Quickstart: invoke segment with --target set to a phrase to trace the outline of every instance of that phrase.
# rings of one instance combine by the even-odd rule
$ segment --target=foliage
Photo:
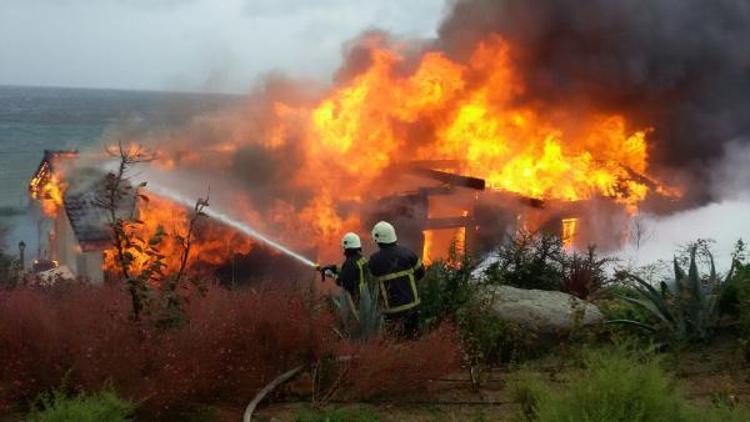
[[[176,274],[166,277],[162,280],[161,299],[161,316],[160,321],[161,325],[171,326],[180,324],[184,322],[182,313],[184,304],[186,300],[179,290],[183,287],[183,282],[186,275],[195,230],[200,219],[206,217],[205,208],[209,206],[208,198],[200,198],[195,202],[193,213],[188,224],[188,228],[187,232],[184,236],[179,234],[175,235],[181,248],[180,264],[177,270]],[[191,279],[192,285],[198,287],[203,294],[205,286],[201,285],[196,279]]]
[[[116,148],[112,148],[108,152],[119,159],[119,165],[116,171],[108,173],[96,200],[96,205],[105,211],[113,234],[112,243],[114,249],[115,261],[118,265],[120,274],[126,285],[131,297],[133,319],[138,320],[144,311],[149,311],[154,292],[151,286],[161,286],[159,301],[160,326],[168,326],[182,323],[181,308],[185,300],[179,293],[188,263],[194,233],[198,220],[206,216],[204,210],[209,204],[207,199],[199,198],[196,203],[189,224],[187,234],[176,234],[177,240],[182,249],[179,267],[174,275],[168,276],[164,274],[165,256],[159,251],[166,234],[162,226],[158,226],[148,239],[135,235],[145,223],[135,216],[138,201],[147,202],[149,198],[141,192],[146,186],[146,181],[133,188],[129,181],[128,173],[133,165],[154,160],[156,155],[137,145],[126,147],[120,143]],[[145,257],[145,262],[136,265],[136,255]]]
[[[296,416],[295,421],[300,422],[376,422],[380,420],[376,413],[369,409],[363,408],[358,408],[356,409],[344,409],[322,410],[308,410],[301,412]]]
[[[590,246],[585,254],[581,254],[574,252],[570,255],[562,253],[562,279],[560,287],[561,291],[583,299],[588,299],[597,292],[604,286],[608,279],[605,268],[614,259],[597,256],[595,246]]]
[[[718,300],[726,283],[732,276],[734,263],[723,281],[716,273],[713,257],[707,248],[700,250],[708,260],[710,272],[706,279],[700,276],[696,257],[700,243],[689,248],[689,269],[686,273],[676,258],[674,260],[674,290],[663,280],[658,289],[635,274],[624,272],[619,273],[620,278],[633,281],[640,298],[621,296],[621,299],[641,307],[652,314],[659,321],[653,325],[627,319],[613,320],[609,323],[623,323],[637,326],[652,332],[664,332],[671,340],[682,341],[705,341],[711,336],[719,321],[719,313]]]
[[[20,277],[20,266],[18,260],[9,255],[5,252],[7,232],[7,228],[0,225],[0,288],[5,287],[12,287],[18,284]]]
[[[425,330],[438,325],[447,320],[455,323],[457,312],[461,309],[476,296],[481,287],[473,278],[472,274],[476,267],[470,256],[458,256],[455,248],[451,248],[448,260],[434,262],[427,268],[425,276],[418,283],[419,293],[421,301],[420,308],[421,327]]]
[[[19,283],[20,277],[19,264],[17,260],[7,254],[0,248],[0,288],[7,287],[14,287]]]
[[[121,142],[117,147],[107,151],[120,160],[116,171],[107,173],[104,183],[95,201],[96,205],[105,211],[109,224],[112,229],[112,241],[115,252],[116,260],[131,297],[133,319],[138,320],[144,308],[150,281],[158,279],[164,266],[164,257],[159,254],[158,246],[165,233],[160,226],[151,239],[146,240],[132,235],[136,227],[145,224],[134,217],[135,210],[138,200],[147,201],[147,197],[139,191],[147,185],[143,183],[134,188],[128,181],[127,172],[133,165],[153,160],[154,156],[141,147],[124,147]],[[136,271],[133,267],[135,250],[149,257],[147,263],[141,271]]]
[[[746,247],[743,241],[739,240],[732,255],[733,259],[736,264],[736,269],[735,273],[728,281],[719,302],[719,307],[722,313],[736,318],[740,317],[741,310],[740,306],[741,297],[750,293],[744,290],[750,290],[750,270],[748,270],[748,265],[742,265],[745,260]]]
[[[529,355],[536,344],[535,338],[526,331],[514,324],[501,318],[493,309],[494,296],[491,292],[495,281],[483,273],[476,277],[477,265],[470,256],[458,256],[453,248],[447,260],[434,262],[427,270],[425,277],[418,284],[422,303],[420,307],[421,325],[424,331],[446,321],[451,323],[457,327],[467,362],[471,370],[472,378],[476,381],[476,371],[485,366],[490,366]]]
[[[623,300],[622,295],[634,299],[640,299],[640,294],[634,287],[624,284],[614,283],[609,285],[599,294],[594,303],[600,310],[603,314],[606,321],[621,320],[629,320],[641,324],[649,326],[657,324],[658,320],[651,312],[639,305]],[[620,341],[639,341],[645,344],[651,344],[653,341],[652,337],[653,333],[646,330],[632,330],[632,324],[607,324],[604,331],[612,341],[616,343]]]
[[[340,293],[332,298],[340,319],[341,327],[341,336],[356,341],[366,341],[374,338],[381,334],[383,326],[383,317],[378,307],[378,297],[377,286],[373,283],[367,283],[359,287],[359,301],[355,304],[350,295],[345,289],[341,289]]]
[[[482,366],[490,366],[528,357],[535,353],[538,343],[534,334],[513,323],[502,318],[493,309],[494,296],[490,295],[476,295],[461,307],[456,314],[455,323],[458,327],[464,349],[470,364],[477,370]]]
[[[519,232],[497,247],[493,256],[495,260],[482,273],[487,284],[506,284],[518,288],[560,291],[571,294],[583,299],[587,299],[603,287],[608,278],[604,267],[614,260],[609,258],[598,256],[594,246],[590,246],[584,254],[566,251],[560,238],[549,234],[541,233]]]
[[[423,390],[429,381],[457,370],[460,351],[455,331],[450,326],[442,326],[414,341],[397,344],[380,336],[361,343],[339,338],[331,329],[336,319],[326,299],[307,290],[284,288],[230,291],[211,286],[205,295],[184,304],[185,323],[164,330],[146,315],[138,322],[130,318],[129,294],[116,286],[71,285],[51,290],[35,287],[22,287],[0,293],[0,354],[4,358],[0,371],[0,412],[30,402],[40,394],[53,390],[64,381],[73,393],[95,391],[111,387],[124,398],[139,404],[138,418],[168,419],[202,404],[245,405],[258,391],[281,373],[300,365],[311,368],[322,362],[334,362],[338,372],[333,374],[339,388],[331,388],[331,392],[350,397],[390,396]]]
[[[496,259],[485,271],[485,275],[488,281],[494,284],[505,284],[515,287],[527,289],[559,290],[564,275],[562,263],[564,253],[563,244],[559,237],[546,234],[536,234],[528,232],[519,232],[498,247],[493,254]]]
[[[142,404],[139,409],[153,415],[170,414],[193,404],[222,402],[242,405],[270,380],[293,366],[315,362],[328,355],[333,355],[339,345],[330,329],[334,317],[327,311],[322,298],[311,298],[294,290],[234,291],[212,288],[199,300],[190,301],[185,307],[186,323],[165,331],[147,320],[133,321],[130,317],[128,294],[113,286],[74,286],[63,292],[49,292],[36,288],[17,288],[0,296],[0,356],[4,357],[0,371],[0,404],[10,405],[28,402],[41,393],[55,389],[65,378],[72,391],[98,391],[110,385],[125,398]]]
[[[747,420],[748,409],[723,407],[704,409],[695,408],[688,403],[681,391],[675,388],[673,379],[653,356],[622,349],[591,349],[584,353],[584,370],[562,388],[556,388],[526,374],[515,381],[515,398],[521,405],[526,420],[543,422],[566,421],[628,421],[736,421]]]
[[[606,319],[613,320],[626,319],[649,325],[656,323],[656,316],[645,308],[630,301],[623,300],[622,297],[627,297],[633,299],[639,299],[641,296],[640,292],[634,287],[624,284],[613,284],[608,286],[601,296],[597,299],[595,303],[603,313]]]
[[[413,341],[396,343],[388,339],[376,339],[364,344],[351,344],[349,350],[343,350],[341,354],[353,356],[345,368],[344,384],[341,389],[339,396],[346,399],[370,399],[376,397],[395,397],[424,390],[429,381],[459,370],[460,349],[457,336],[454,329],[448,325],[443,325]]]
[[[103,421],[114,422],[131,420],[135,407],[132,403],[122,399],[113,392],[109,391],[104,391],[91,395],[81,395],[69,397],[59,390],[55,390],[50,393],[41,396],[28,416],[28,420],[32,422],[68,422],[72,421],[83,422],[98,422]]]
[[[737,323],[736,327],[740,345],[744,350],[745,359],[750,361],[750,264],[746,264],[738,263],[734,274],[728,284],[725,294],[722,298],[724,307],[723,311],[733,316]]]

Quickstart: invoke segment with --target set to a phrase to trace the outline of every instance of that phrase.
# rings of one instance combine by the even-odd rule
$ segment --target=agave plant
[[[376,336],[381,333],[383,325],[383,318],[378,306],[378,292],[373,290],[372,283],[365,283],[359,287],[359,301],[355,304],[350,294],[344,289],[337,295],[333,297],[333,302],[339,314],[342,330],[338,333],[343,337],[349,338],[356,341],[365,341]]]
[[[634,325],[652,332],[656,332],[664,328],[677,341],[702,341],[710,337],[718,323],[720,314],[718,304],[723,291],[734,271],[736,262],[733,263],[725,278],[721,279],[717,274],[713,257],[706,248],[705,252],[709,262],[710,272],[708,278],[702,279],[699,273],[696,258],[697,246],[692,246],[689,251],[689,270],[685,272],[675,257],[674,262],[674,283],[671,287],[663,280],[657,288],[636,275],[625,272],[619,273],[621,277],[635,282],[634,286],[640,297],[636,298],[619,295],[620,299],[643,308],[656,317],[658,323],[653,325],[626,319],[608,321],[608,323],[621,323]]]

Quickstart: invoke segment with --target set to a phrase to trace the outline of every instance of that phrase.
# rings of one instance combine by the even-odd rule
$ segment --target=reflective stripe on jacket
[[[394,244],[389,245],[382,245],[380,250],[371,257],[369,263],[370,272],[378,283],[384,306],[383,312],[389,314],[403,312],[414,308],[420,304],[420,300],[416,282],[424,276],[424,268],[420,260],[410,249]]]
[[[338,271],[337,284],[344,288],[355,299],[359,297],[360,288],[366,284],[368,260],[367,258],[357,253],[357,254],[348,255],[346,259]]]

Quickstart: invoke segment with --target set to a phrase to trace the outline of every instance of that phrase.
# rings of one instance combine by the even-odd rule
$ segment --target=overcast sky
[[[277,69],[293,76],[303,76],[326,81],[340,61],[342,43],[366,29],[377,27],[405,36],[432,37],[444,10],[443,0],[0,0],[0,84],[90,87],[136,89],[242,92],[251,87],[258,75]]]

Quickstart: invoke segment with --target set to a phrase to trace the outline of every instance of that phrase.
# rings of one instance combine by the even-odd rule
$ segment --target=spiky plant
[[[366,283],[359,288],[359,301],[355,304],[350,294],[344,289],[337,295],[332,298],[339,315],[342,329],[338,332],[342,337],[346,337],[356,341],[365,341],[374,337],[381,333],[383,325],[383,318],[378,306],[378,293],[375,289],[374,283]]]
[[[619,272],[620,277],[635,282],[634,287],[640,297],[635,298],[619,295],[620,299],[645,309],[659,321],[653,325],[631,320],[623,319],[609,321],[609,323],[620,323],[634,325],[655,333],[663,329],[676,341],[703,341],[711,336],[718,323],[720,314],[718,304],[722,292],[733,273],[735,266],[734,261],[725,278],[721,279],[717,274],[713,257],[706,248],[705,253],[708,259],[710,270],[709,276],[704,279],[700,277],[696,258],[697,246],[692,246],[689,250],[689,268],[687,272],[679,265],[678,259],[674,257],[674,284],[673,289],[662,280],[658,289],[638,276],[628,272]]]

